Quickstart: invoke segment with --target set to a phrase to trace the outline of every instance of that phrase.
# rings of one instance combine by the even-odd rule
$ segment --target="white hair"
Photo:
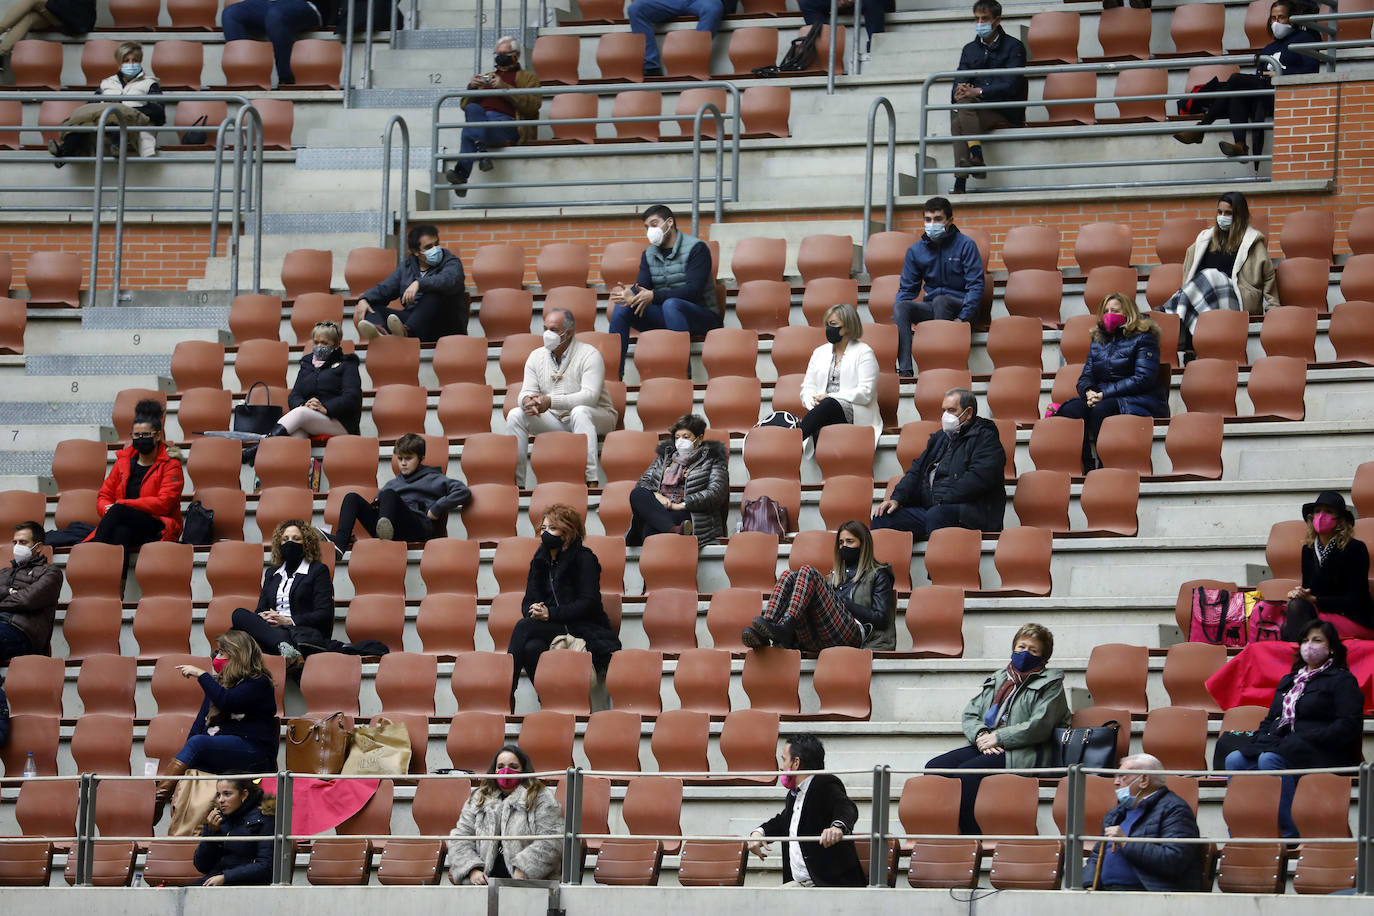
[[[1146,778],[1152,787],[1159,787],[1165,784],[1164,776],[1157,775],[1164,769],[1162,762],[1152,754],[1142,753],[1124,757],[1120,762],[1120,768],[1125,769],[1127,763],[1133,764],[1131,768],[1134,772],[1139,772],[1147,774]]]
[[[515,53],[519,54],[522,50],[520,42],[514,36],[503,36],[497,40],[496,47],[499,47],[502,43],[507,43],[511,45],[511,50]]]

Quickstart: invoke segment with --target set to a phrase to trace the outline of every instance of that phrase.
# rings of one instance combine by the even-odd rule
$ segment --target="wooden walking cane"
[[[1092,884],[1090,890],[1095,890],[1099,889],[1099,885],[1103,862],[1110,843],[1098,842],[1096,862]]]

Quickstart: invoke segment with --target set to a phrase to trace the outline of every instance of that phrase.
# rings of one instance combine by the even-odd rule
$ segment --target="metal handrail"
[[[106,129],[112,115],[117,122],[118,155],[115,214],[115,255],[113,259],[111,305],[117,304],[122,261],[122,248],[125,205],[128,128],[128,112],[123,104],[107,106],[101,113],[96,124],[94,152],[95,160],[93,188],[90,285],[89,303],[94,306],[98,297],[98,276],[100,229],[100,217],[102,209],[103,176]]]
[[[886,112],[888,125],[887,160],[885,191],[885,231],[891,231],[894,217],[896,166],[896,125],[894,107],[886,97],[878,96],[869,108],[865,157],[863,236],[863,254],[866,255],[871,226],[872,195],[876,118],[880,108]]]
[[[340,77],[340,82],[343,92],[343,107],[352,108],[352,94],[355,87],[352,84],[352,62],[356,11],[354,3],[349,0],[345,17],[345,32],[343,40],[343,58]],[[359,88],[368,89],[372,88],[372,64],[374,31],[372,26],[375,8],[375,0],[366,0],[366,30],[364,38],[364,54],[362,84]],[[391,13],[392,29],[391,35],[394,39],[397,13],[394,5],[395,0],[387,0],[394,4]]]
[[[389,119],[383,133],[384,144],[383,149],[381,205],[379,224],[379,247],[387,247],[387,232],[392,223],[390,215],[389,199],[393,128],[400,127],[402,146],[401,190],[399,213],[399,232],[397,250],[397,261],[398,267],[405,255],[408,224],[410,155],[410,142],[408,126],[403,116],[396,114]]]
[[[553,96],[567,94],[600,94],[609,91],[603,86],[546,86],[542,87],[450,91],[436,99],[432,107],[430,166],[431,193],[452,186],[444,178],[445,163],[486,158],[501,160],[549,159],[590,156],[662,155],[664,144],[617,145],[613,148],[601,148],[586,144],[547,146],[510,146],[483,152],[466,153],[445,151],[440,142],[441,131],[471,129],[467,121],[442,122],[442,105],[455,99],[474,99],[520,95]],[[724,117],[732,123],[730,177],[719,176],[719,182],[730,181],[730,201],[738,200],[740,145],[742,130],[739,87],[732,82],[713,80],[624,85],[612,92],[651,91],[656,92],[718,87],[727,91],[731,100]],[[484,189],[647,185],[692,183],[692,179],[682,177],[580,178],[549,181],[483,181]],[[686,114],[673,114],[554,119],[540,118],[517,121],[520,128],[561,125],[645,123],[686,120]],[[625,204],[625,199],[604,201],[543,201],[525,200],[509,204],[485,202],[486,209],[511,206],[583,206]],[[692,143],[684,152],[699,147],[700,137],[682,137],[683,144]],[[689,198],[667,200],[662,202],[691,202]]]
[[[718,223],[723,220],[723,173],[720,166],[724,153],[724,119],[718,108],[712,102],[705,102],[699,108],[694,117],[693,128],[693,163],[691,233],[694,237],[699,235],[698,223],[700,205],[702,118],[709,111],[716,123],[715,154],[716,167],[715,172],[714,221]]]

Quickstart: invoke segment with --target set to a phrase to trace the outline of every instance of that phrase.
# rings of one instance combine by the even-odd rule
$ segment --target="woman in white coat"
[[[820,430],[825,426],[840,423],[871,426],[876,439],[883,429],[876,398],[879,367],[872,348],[861,341],[862,325],[854,305],[843,303],[830,308],[823,317],[828,342],[813,351],[801,387],[801,401],[807,412],[800,425],[807,449],[813,450]]]
[[[515,744],[507,744],[498,752],[489,769],[490,775],[481,781],[465,802],[448,844],[448,857],[451,881],[456,884],[486,885],[489,878],[548,879],[560,873],[562,848],[560,839],[528,839],[533,836],[562,834],[563,813],[552,790],[531,775],[533,767],[527,754]],[[500,836],[499,840],[474,838]]]

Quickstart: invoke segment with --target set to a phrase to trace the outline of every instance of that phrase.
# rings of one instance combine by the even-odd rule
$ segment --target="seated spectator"
[[[1001,26],[1002,7],[998,0],[975,0],[973,7],[976,37],[962,48],[957,69],[963,71],[1022,68],[1026,66],[1026,53],[1023,43],[1005,33]],[[1024,102],[1028,96],[1028,85],[1025,74],[978,76],[954,83],[952,93],[952,103]],[[1022,126],[1025,120],[1024,107],[1017,105],[1001,108],[961,108],[950,112],[951,131],[954,136],[982,135],[1002,128]],[[954,143],[955,166],[972,170],[956,174],[953,193],[965,193],[967,177],[986,178],[982,140],[960,141]]]
[[[463,265],[457,254],[440,246],[438,229],[430,223],[410,226],[407,235],[407,244],[410,254],[388,278],[363,293],[359,300],[360,318],[357,325],[361,338],[370,339],[386,333],[419,338],[422,343],[435,343],[440,337],[456,334],[466,335],[471,303],[466,291]],[[389,309],[387,304],[399,299],[403,307],[399,311]]]
[[[617,285],[608,292],[611,305],[608,329],[621,337],[621,378],[623,378],[631,328],[642,331],[665,328],[701,336],[723,324],[723,305],[717,301],[710,249],[706,243],[677,229],[673,212],[665,205],[654,205],[644,211],[643,218],[649,245],[642,254],[636,283],[628,287]]]
[[[1369,553],[1366,544],[1354,537],[1354,514],[1348,509],[1342,496],[1334,491],[1322,491],[1313,502],[1303,505],[1302,514],[1308,527],[1301,553],[1302,585],[1289,592],[1286,616],[1281,635],[1284,640],[1293,641],[1317,618],[1329,622],[1343,638],[1374,639],[1374,606],[1369,589]]]
[[[41,524],[35,521],[26,521],[14,526],[12,541],[12,561],[0,580],[0,665],[7,666],[14,657],[33,654],[51,655],[51,638],[64,575],[41,551],[45,536]]]
[[[763,861],[767,859],[768,837],[819,836],[820,840],[783,841],[783,887],[863,887],[867,882],[852,841],[845,837],[852,835],[858,816],[857,809],[839,778],[833,774],[784,772],[779,782],[788,793],[783,810],[751,832],[748,848]],[[785,741],[779,764],[783,771],[811,771],[824,769],[825,751],[821,741],[811,733],[798,733]]]
[[[206,877],[193,883],[202,886],[270,885],[272,876],[272,854],[275,819],[271,811],[275,809],[275,799],[265,800],[261,786],[251,779],[223,779],[216,783],[215,803],[205,820],[201,835],[209,841],[197,844],[192,864]],[[220,837],[260,837],[259,842],[218,842]]]
[[[45,31],[55,30],[72,37],[88,33],[96,27],[96,5],[94,0],[16,0],[0,19],[0,72],[9,71],[9,56],[15,45],[32,30]]]
[[[828,309],[824,317],[827,342],[816,349],[811,356],[801,386],[801,403],[808,411],[799,423],[807,450],[813,452],[821,429],[830,425],[843,423],[872,427],[876,441],[882,430],[882,420],[877,404],[876,393],[879,368],[872,348],[861,340],[863,327],[855,307],[844,302]]]
[[[271,543],[271,567],[264,576],[261,594],[255,611],[238,607],[232,614],[232,629],[250,634],[263,653],[284,657],[288,668],[303,664],[303,655],[322,650],[331,638],[335,619],[334,596],[331,571],[321,560],[321,541],[318,531],[303,520],[292,519],[280,522],[273,533]]]
[[[533,557],[521,608],[522,619],[514,626],[507,651],[514,656],[513,693],[522,669],[533,679],[540,655],[546,651],[554,638],[566,635],[584,640],[596,670],[604,672],[609,664],[611,654],[622,647],[603,607],[601,597],[601,569],[595,553],[582,542],[585,532],[582,519],[572,507],[556,503],[547,509],[540,526],[540,545]]]
[[[526,486],[527,444],[530,433],[558,430],[584,434],[587,438],[586,482],[596,487],[598,479],[598,438],[614,430],[617,415],[605,385],[605,364],[596,346],[575,340],[576,326],[573,314],[565,309],[550,309],[544,315],[543,346],[534,350],[526,360],[518,405],[505,416],[507,433],[517,437],[516,483],[522,490]]]
[[[746,648],[757,649],[773,645],[815,653],[834,645],[886,650],[895,649],[895,588],[891,565],[875,560],[871,532],[861,521],[843,522],[836,534],[832,570],[828,577],[809,564],[782,573],[763,612],[740,636]]]
[[[1006,456],[994,422],[977,416],[977,400],[970,390],[957,388],[948,390],[942,404],[942,429],[930,435],[924,452],[912,464],[887,499],[874,510],[871,527],[911,531],[916,541],[924,540],[937,528],[954,526],[987,531],[1002,530],[1006,497],[1003,479]]]
[[[276,770],[279,729],[273,680],[257,644],[249,634],[231,629],[218,637],[213,661],[214,675],[194,665],[178,665],[177,669],[183,677],[196,679],[205,696],[183,747],[163,769],[163,777],[177,777],[192,768],[219,774],[266,772]],[[175,789],[176,780],[166,779],[157,784],[154,823],[158,822]]]
[[[1196,838],[1200,836],[1196,817],[1188,803],[1167,788],[1162,763],[1151,754],[1138,754],[1121,759],[1114,781],[1118,804],[1102,818],[1103,836],[1151,837],[1166,839]],[[1106,890],[1159,891],[1197,891],[1201,887],[1203,846],[1187,843],[1116,843],[1096,844],[1085,863],[1083,886]],[[1099,876],[1097,861],[1100,853],[1104,856]]]
[[[341,504],[338,527],[330,538],[340,555],[351,547],[355,524],[360,524],[369,535],[385,540],[401,540],[409,542],[423,542],[445,533],[440,526],[450,511],[461,508],[471,502],[471,492],[461,481],[448,477],[437,467],[422,463],[427,449],[423,437],[412,432],[399,437],[393,449],[400,472],[383,486],[372,502],[356,492],[346,494]]]
[[[342,336],[340,327],[330,320],[316,323],[312,333],[312,350],[302,355],[298,373],[288,399],[289,410],[267,435],[304,437],[358,434],[362,408],[362,392],[358,355],[341,351]],[[250,465],[255,459],[257,448],[253,446],[244,451],[243,462]]]
[[[162,95],[159,82],[143,68],[143,48],[138,42],[125,41],[115,51],[116,73],[103,79],[96,92],[103,96]],[[64,131],[58,140],[48,140],[48,151],[56,158],[55,167],[62,168],[64,157],[92,156],[95,144],[95,133],[80,131]],[[124,107],[125,122],[129,128],[166,125],[165,106],[159,102],[129,100],[115,103]],[[80,106],[61,123],[63,127],[95,127],[106,109],[113,107],[111,103],[95,102]],[[130,153],[146,158],[156,156],[157,136],[153,131],[131,131],[127,132],[127,145]],[[112,116],[106,123],[106,155],[117,156],[118,121]]]
[[[1099,467],[1095,446],[1100,427],[1107,417],[1122,414],[1153,417],[1168,417],[1168,380],[1160,377],[1160,330],[1154,322],[1140,313],[1132,295],[1114,292],[1101,302],[1087,359],[1076,386],[1078,395],[1059,406],[1057,416],[1085,420],[1082,459],[1084,474]]]
[[[973,813],[979,784],[990,770],[1013,770],[1054,765],[1055,761],[1054,728],[1069,726],[1071,718],[1064,690],[1062,670],[1046,668],[1053,651],[1053,636],[1047,628],[1037,624],[1025,624],[1013,637],[1011,661],[1006,668],[987,678],[979,694],[970,700],[962,715],[962,728],[970,744],[931,758],[926,767],[938,769],[958,769],[961,782],[960,833],[969,834],[982,833]]]
[[[1247,745],[1228,754],[1225,764],[1227,771],[1305,769],[1357,766],[1362,762],[1363,693],[1354,675],[1348,669],[1346,648],[1332,623],[1313,619],[1297,636],[1298,647],[1290,673],[1279,682],[1267,715]],[[1299,835],[1290,810],[1299,776],[1282,776],[1278,816],[1281,833],[1285,838]]]
[[[632,0],[627,11],[631,31],[644,36],[645,48],[643,71],[645,76],[664,76],[654,27],[658,24],[682,17],[696,17],[697,23],[696,30],[715,33],[723,16],[735,13],[739,0]]]
[[[960,232],[953,222],[952,204],[945,197],[932,197],[924,205],[924,234],[907,251],[892,316],[898,330],[898,374],[900,379],[908,381],[915,378],[912,360],[912,325],[933,319],[956,320],[972,323],[978,316],[985,284],[984,266],[976,242]],[[918,301],[924,287],[924,301]]]
[[[867,36],[863,54],[866,60],[871,50],[872,35],[885,32],[886,3],[881,0],[860,0],[862,11],[862,20]],[[804,21],[808,26],[817,27],[830,25],[830,3],[826,0],[798,0],[798,6]],[[843,26],[847,20],[852,22],[854,0],[842,0],[838,5],[838,25]],[[827,65],[829,61],[821,61],[821,67]],[[843,66],[842,62],[837,60],[838,65]]]
[[[489,879],[548,880],[558,877],[562,859],[561,842],[555,839],[530,839],[535,836],[557,834],[563,831],[564,814],[553,791],[533,776],[524,775],[535,771],[528,755],[517,744],[507,744],[498,752],[488,770],[488,776],[480,781],[465,802],[448,842],[448,860],[451,880],[456,884],[487,885]]]
[[[323,21],[319,7],[310,0],[240,0],[224,7],[221,20],[225,41],[265,38],[272,44],[279,87],[295,84],[290,62],[293,45],[302,32],[321,28]]]
[[[463,101],[465,120],[468,124],[487,124],[487,127],[466,127],[461,131],[460,154],[484,153],[491,149],[522,144],[536,139],[537,127],[519,126],[509,122],[538,119],[542,99],[538,93],[522,93],[505,96],[487,96]],[[495,48],[495,68],[491,72],[474,76],[467,85],[468,90],[521,89],[539,88],[540,82],[535,72],[520,68],[521,46],[515,38],[507,36],[499,39]],[[462,159],[444,173],[451,184],[456,185],[455,192],[459,197],[467,196],[466,184],[474,163],[474,159]],[[490,157],[476,160],[481,171],[491,171],[495,166]]]
[[[181,498],[184,482],[179,449],[165,446],[163,430],[163,410],[159,402],[149,399],[137,403],[131,430],[131,444],[116,453],[114,464],[99,490],[96,502],[100,520],[95,530],[86,540],[121,545],[124,549],[124,565],[127,572],[130,550],[154,541],[177,541],[182,529]]]
[[[659,444],[655,461],[644,473],[629,498],[633,518],[626,540],[627,546],[640,546],[648,536],[663,533],[695,535],[703,548],[726,534],[725,523],[729,502],[728,451],[721,443],[705,439],[706,421],[698,416],[689,414],[676,419],[669,431],[669,439]]]
[[[1267,250],[1265,236],[1251,225],[1248,203],[1240,191],[1222,193],[1218,201],[1214,226],[1202,230],[1185,254],[1182,288],[1163,305],[1161,311],[1177,313],[1181,320],[1180,350],[1192,351],[1192,333],[1199,315],[1210,309],[1243,310],[1253,315],[1279,306],[1275,270]]]
[[[1319,43],[1322,39],[1316,32],[1290,24],[1290,18],[1295,12],[1293,0],[1277,0],[1270,7],[1267,29],[1273,40],[1260,51],[1260,59],[1255,73],[1234,73],[1223,82],[1216,82],[1214,92],[1257,90],[1272,90],[1273,65],[1266,57],[1277,56],[1286,76],[1319,72],[1319,62],[1317,58],[1301,53],[1292,46]],[[1273,118],[1275,108],[1273,95],[1222,97],[1208,101],[1205,115],[1198,121],[1198,126],[1206,126],[1224,118],[1234,125],[1262,122]],[[1251,145],[1246,144],[1246,129],[1238,128],[1232,130],[1233,142],[1219,142],[1220,150],[1228,157],[1249,156],[1262,154],[1264,146],[1264,129],[1254,128],[1249,130]],[[1203,143],[1203,131],[1193,130],[1176,133],[1174,138],[1185,144]],[[1254,169],[1259,172],[1261,163],[1255,160]]]

